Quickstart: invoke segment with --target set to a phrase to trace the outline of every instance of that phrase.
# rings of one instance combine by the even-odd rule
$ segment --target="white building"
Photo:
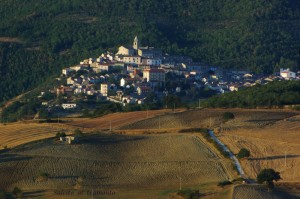
[[[105,83],[103,84],[101,84],[101,89],[100,94],[101,92],[102,96],[106,96],[104,97],[108,96],[109,84]]]
[[[75,66],[70,67],[71,70],[75,70],[76,72],[80,70],[83,70],[83,66],[79,65]]]
[[[62,104],[62,108],[65,109],[72,109],[77,107],[78,106],[74,103],[70,103],[66,104]]]
[[[70,68],[66,68],[62,70],[62,74],[64,75],[68,75],[71,71],[74,71]]]
[[[67,77],[67,85],[72,85],[76,82],[71,78],[73,77],[69,77],[68,79]]]
[[[287,68],[289,69],[285,69],[281,68],[280,71],[280,76],[287,79],[294,78],[296,78],[296,73],[289,70],[291,69]]]
[[[144,59],[143,59],[142,63],[146,65],[155,66],[160,66],[162,62],[161,59],[150,58],[146,58]]]

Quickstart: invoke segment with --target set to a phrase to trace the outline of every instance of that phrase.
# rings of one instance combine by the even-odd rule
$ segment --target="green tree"
[[[76,136],[81,137],[83,136],[83,132],[79,129],[76,129],[74,132]]]
[[[237,155],[238,158],[243,158],[248,157],[246,158],[250,157],[250,151],[248,149],[244,148],[240,149],[239,153]]]
[[[12,193],[18,198],[23,198],[23,191],[18,187],[16,187],[14,188]]]
[[[0,199],[6,199],[7,198],[6,195],[5,191],[0,189]]]
[[[257,182],[261,184],[265,182],[266,182],[269,190],[272,190],[274,187],[274,181],[277,181],[281,179],[280,173],[273,170],[274,169],[268,168],[270,169],[265,169],[261,170],[259,174],[257,176]]]
[[[222,116],[225,121],[227,121],[235,118],[234,114],[231,112],[225,112],[225,114],[224,112]]]

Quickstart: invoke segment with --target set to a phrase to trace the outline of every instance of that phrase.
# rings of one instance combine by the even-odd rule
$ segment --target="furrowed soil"
[[[247,176],[252,179],[256,179],[257,174],[264,168],[272,168],[280,173],[283,182],[288,182],[292,183],[291,187],[295,187],[295,183],[300,182],[300,138],[299,134],[300,130],[300,113],[296,111],[282,110],[256,110],[234,109],[203,109],[173,114],[169,114],[141,121],[120,127],[125,132],[133,129],[142,131],[146,129],[150,131],[154,131],[158,129],[191,128],[197,128],[201,127],[214,129],[216,135],[233,153],[237,154],[241,148],[246,148],[250,150],[251,156],[249,159],[242,159],[241,164]],[[233,194],[233,198],[247,198],[251,199],[262,198],[293,198],[297,190],[291,189],[284,189],[273,194],[264,191],[260,188],[254,187],[242,187],[235,190]],[[227,121],[222,118],[223,112],[232,112],[236,118]]]
[[[80,128],[84,128],[87,130],[109,130],[110,128],[115,129],[121,126],[122,126],[142,120],[143,120],[168,113],[172,112],[173,111],[169,109],[165,109],[163,110],[159,110],[139,111],[133,112],[119,113],[115,113],[96,118],[81,118],[75,119],[75,118],[70,121],[66,120],[65,124],[71,126]],[[178,112],[183,110],[180,109],[176,110],[178,111]]]
[[[3,148],[9,148],[13,147],[30,142],[47,138],[54,137],[58,131],[60,131],[59,125],[55,124],[56,125],[49,124],[27,123],[17,122],[19,123],[0,124],[0,149]]]
[[[80,176],[80,189],[127,190],[153,189],[160,190],[170,190],[179,188],[180,177],[181,179],[182,187],[188,187],[199,186],[205,184],[216,184],[229,178],[222,163],[222,159],[218,156],[205,144],[196,135],[180,134],[146,135],[132,136],[105,134],[92,134],[81,138],[79,144],[70,145],[51,139],[39,141],[22,145],[0,154],[0,187],[10,189],[17,186],[24,190],[42,190],[75,189]],[[51,175],[47,181],[38,181],[37,178],[42,171]]]

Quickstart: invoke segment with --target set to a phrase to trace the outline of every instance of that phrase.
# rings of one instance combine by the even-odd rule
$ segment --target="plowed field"
[[[169,189],[173,188],[178,189],[180,177],[182,181],[182,187],[186,187],[209,183],[216,183],[229,178],[222,164],[222,160],[203,143],[197,136],[191,135],[166,135],[136,136],[104,135],[90,135],[81,140],[80,144],[70,145],[51,140],[45,140],[27,144],[17,147],[7,152],[3,152],[0,156],[0,187],[11,188],[15,186],[19,186],[23,189],[43,189],[74,188],[78,177],[83,178],[83,188],[129,188],[133,189],[146,188],[164,188]],[[35,180],[39,172],[45,172],[50,174],[49,180],[45,182],[38,182]]]

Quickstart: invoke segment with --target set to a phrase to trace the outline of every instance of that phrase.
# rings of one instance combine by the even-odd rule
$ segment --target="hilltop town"
[[[226,70],[216,66],[211,66],[203,63],[195,62],[189,57],[183,56],[165,54],[161,50],[154,47],[142,46],[137,36],[135,36],[132,46],[120,46],[116,54],[109,52],[103,53],[97,58],[91,58],[83,60],[77,65],[69,67],[63,69],[60,78],[60,86],[56,87],[52,90],[41,93],[42,104],[49,111],[55,107],[59,106],[65,110],[74,110],[80,106],[88,109],[92,107],[93,102],[110,101],[121,104],[122,106],[131,105],[135,105],[152,104],[152,108],[172,108],[180,104],[185,103],[199,102],[200,107],[200,99],[227,92],[233,92],[246,87],[250,87],[259,84],[264,84],[276,80],[285,80],[300,79],[300,74],[286,69],[282,69],[276,74],[269,76],[253,74],[248,71],[238,70]],[[52,97],[45,97],[47,92],[52,94]]]

